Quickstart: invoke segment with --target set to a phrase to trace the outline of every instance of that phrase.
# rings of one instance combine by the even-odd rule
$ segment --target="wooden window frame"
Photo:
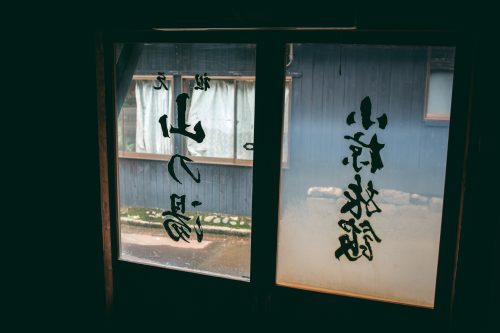
[[[165,161],[169,161],[173,154],[162,154],[138,152],[132,152],[120,150],[120,146],[117,146],[118,158],[123,159],[131,159],[150,160]],[[149,80],[154,81],[157,79],[157,75],[147,75],[141,74],[139,75],[133,75],[132,81],[137,80]],[[170,85],[169,94],[173,95],[174,87],[174,75],[165,75],[166,81],[170,81]],[[175,146],[174,137],[164,138],[171,141],[172,150],[173,150],[175,155]],[[122,117],[121,127],[122,125],[122,136],[126,135],[123,127],[124,125],[124,120]],[[174,111],[174,98],[171,98],[171,110]],[[174,112],[172,112],[172,116],[174,116]],[[117,126],[119,124],[117,118]]]
[[[129,309],[128,314],[138,315],[132,311],[147,309],[147,316],[153,307],[143,307],[144,304],[162,305],[158,313],[169,306],[181,309],[193,299],[186,296],[204,294],[197,299],[199,308],[208,309],[223,296],[225,303],[246,306],[260,313],[281,314],[290,319],[290,314],[311,315],[334,315],[344,323],[359,319],[355,315],[361,313],[378,315],[374,320],[391,322],[396,318],[427,328],[431,325],[438,330],[446,328],[453,313],[460,230],[463,216],[467,157],[470,147],[471,90],[473,74],[474,44],[459,34],[443,31],[360,30],[356,31],[330,31],[318,29],[300,30],[268,30],[264,29],[253,31],[149,31],[145,32],[115,31],[100,34],[97,39],[98,126],[101,191],[101,213],[106,281],[107,304],[114,307],[112,299],[120,299],[119,310]],[[450,122],[443,210],[440,238],[434,309],[421,309],[417,307],[375,302],[359,298],[347,298],[341,295],[321,294],[276,285],[276,267],[277,229],[279,218],[283,111],[285,67],[285,43],[333,43],[456,46],[456,55],[452,102],[453,121]],[[119,260],[119,215],[118,156],[116,149],[115,74],[112,43],[135,42],[234,42],[236,37],[239,42],[255,43],[257,47],[256,62],[256,76],[260,77],[256,92],[255,144],[261,148],[254,151],[252,206],[252,219],[259,222],[252,224],[251,268],[250,283],[142,265]],[[171,287],[182,284],[190,285],[188,289]],[[268,131],[269,126],[276,130]]]

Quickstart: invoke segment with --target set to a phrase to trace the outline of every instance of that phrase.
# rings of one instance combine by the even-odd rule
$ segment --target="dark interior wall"
[[[498,84],[499,72],[494,65],[499,53],[492,52],[489,44],[495,34],[493,30],[484,30],[479,37],[472,38],[475,46],[474,53],[475,60],[473,81],[471,83],[471,109],[469,134],[470,140],[466,161],[465,190],[463,205],[457,267],[453,321],[453,329],[458,332],[467,327],[477,327],[478,331],[497,331],[499,326],[498,320],[500,292],[500,261],[498,257],[498,236],[500,232],[500,221],[496,208],[498,204],[498,181],[496,173],[497,167],[493,161],[500,153],[497,135],[500,124],[500,115],[498,111]]]
[[[469,46],[476,54],[476,75],[471,85],[473,105],[471,121],[471,144],[467,166],[468,185],[463,204],[464,212],[455,297],[454,331],[474,330],[481,331],[490,323],[492,332],[497,329],[499,263],[496,252],[499,220],[493,212],[497,204],[497,189],[490,177],[498,149],[498,140],[495,135],[498,130],[497,81],[497,53],[491,43],[497,39],[495,10],[477,2],[467,2],[459,11],[460,4],[424,6],[418,1],[412,5],[402,2],[398,8],[374,8],[380,4],[358,10],[317,10],[322,6],[295,6],[268,8],[249,7],[242,10],[234,6],[222,10],[210,2],[183,16],[185,9],[168,2],[156,3],[153,12],[149,6],[92,6],[87,3],[64,8],[43,2],[31,6],[23,2],[22,20],[9,24],[5,34],[18,42],[11,45],[18,51],[10,53],[20,63],[6,67],[12,78],[19,78],[18,87],[27,87],[28,77],[19,75],[19,68],[26,68],[26,64],[36,61],[37,74],[44,78],[43,82],[37,81],[36,89],[30,90],[30,99],[39,98],[38,113],[46,115],[30,122],[14,107],[9,115],[18,115],[15,137],[25,144],[16,150],[24,155],[25,161],[15,164],[15,168],[23,170],[21,184],[16,183],[16,190],[8,191],[9,197],[20,200],[9,209],[16,212],[28,210],[25,199],[38,194],[40,199],[31,201],[29,207],[33,214],[50,209],[57,210],[47,218],[30,219],[23,234],[17,228],[10,238],[16,240],[15,260],[23,267],[7,266],[3,274],[12,276],[16,283],[7,285],[8,295],[14,294],[15,301],[7,297],[7,319],[15,319],[19,329],[27,325],[38,330],[44,327],[66,331],[86,327],[102,329],[104,314],[104,289],[99,187],[95,71],[95,32],[122,28],[148,28],[161,25],[182,26],[216,25],[221,26],[251,25],[255,26],[286,25],[334,25],[346,19],[356,19],[358,26],[365,28],[428,29],[437,28],[458,29],[463,39],[472,42]],[[19,235],[38,240],[32,248]],[[26,101],[26,89],[16,89],[22,97],[19,101]],[[60,74],[69,75],[74,79],[62,83]],[[53,96],[55,87],[60,91],[57,101],[46,97]],[[38,149],[42,139],[48,149]],[[259,321],[257,315],[252,314],[251,320]],[[39,231],[50,230],[41,237]],[[29,154],[25,154],[26,147],[30,147]]]
[[[15,191],[4,190],[4,194],[13,199],[8,210],[14,213],[11,221],[16,221],[17,237],[12,233],[4,233],[12,243],[11,254],[18,266],[3,265],[3,276],[12,276],[13,282],[5,284],[8,295],[13,294],[12,302],[5,301],[7,325],[21,331],[52,330],[50,331],[92,330],[105,322],[104,277],[98,148],[97,132],[95,38],[94,28],[86,25],[76,29],[55,20],[45,8],[37,13],[44,12],[44,22],[27,19],[30,5],[25,3],[23,11],[26,24],[19,28],[10,24],[7,34],[17,41],[13,46],[11,69],[31,60],[36,69],[36,78],[43,78],[43,82],[35,78],[32,89],[15,89],[8,94],[17,101],[9,104],[10,115],[16,119],[7,128],[17,137],[16,142],[9,146],[20,152],[22,147],[31,147],[29,155],[24,153],[25,163],[18,162],[13,174],[19,173],[21,181],[15,183]],[[21,110],[26,110],[39,120],[20,125]],[[29,219],[22,219],[19,214],[24,211],[37,214],[36,223],[26,223]],[[74,76],[65,85],[60,79],[72,72]],[[13,85],[21,87],[25,84],[20,81]],[[47,27],[46,22],[51,22],[51,28]],[[38,56],[32,55],[35,49]],[[16,77],[13,72],[9,77]]]

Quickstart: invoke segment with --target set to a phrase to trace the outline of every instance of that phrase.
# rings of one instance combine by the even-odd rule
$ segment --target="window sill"
[[[230,166],[234,166],[253,167],[253,160],[241,160],[229,158],[202,157],[187,155],[194,163],[205,164],[225,165]]]
[[[236,160],[229,158],[202,157],[200,157],[187,155],[194,163],[200,164],[221,165],[230,166],[253,167],[253,160]],[[123,159],[151,160],[160,161],[170,161],[172,155],[162,155],[158,154],[142,153],[126,152],[120,151],[118,158]],[[288,169],[288,162],[283,162],[281,166],[282,169]]]
[[[130,152],[119,151],[118,158],[134,159],[147,160],[168,161],[169,161],[172,155],[164,154],[141,153]]]
[[[450,122],[450,118],[448,117],[425,117],[424,119],[424,123],[428,126],[432,126],[445,127],[449,126]]]

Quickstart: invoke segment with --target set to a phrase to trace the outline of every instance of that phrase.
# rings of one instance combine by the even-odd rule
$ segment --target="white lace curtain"
[[[168,121],[170,124],[171,116],[172,94],[169,81],[164,81],[169,91],[163,89],[157,90],[152,87],[158,85],[158,82],[151,80],[136,80],[135,92],[137,109],[136,128],[136,152],[144,153],[163,154],[173,154],[172,138],[164,138],[158,121],[161,116],[165,114],[168,116]]]
[[[204,157],[231,158],[235,157],[235,134],[236,136],[236,159],[253,160],[253,151],[244,149],[245,143],[254,143],[255,87],[255,81],[236,80],[220,80],[212,79],[208,90],[193,90],[186,122],[190,125],[187,131],[193,131],[194,125],[200,120],[206,136],[202,144],[190,139],[187,140],[187,148],[190,155]],[[151,80],[137,80],[135,90],[137,110],[136,131],[136,152],[160,154],[173,154],[172,138],[164,138],[158,120],[162,115],[167,114],[169,127],[172,123],[172,112],[171,108],[173,95],[169,81],[164,81],[169,90],[162,89],[158,91],[152,88],[158,82]],[[284,126],[285,138],[288,136],[289,86],[286,84],[285,99],[285,122]],[[284,161],[287,161],[288,149],[288,140],[285,140],[283,149]],[[235,101],[237,118],[235,123]]]
[[[193,90],[187,123],[193,127],[200,120],[206,135],[203,143],[198,143],[192,140],[187,141],[188,150],[190,155],[207,157],[234,158],[235,133],[236,131],[237,159],[252,159],[252,152],[244,149],[243,145],[248,142],[253,142],[255,99],[255,81],[247,81],[220,80],[210,80],[210,90]],[[235,124],[235,96],[236,98],[236,107],[237,120]]]

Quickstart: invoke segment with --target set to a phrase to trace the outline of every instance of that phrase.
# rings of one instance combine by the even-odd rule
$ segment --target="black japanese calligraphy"
[[[154,89],[159,90],[163,87],[166,90],[168,90],[168,88],[165,83],[166,77],[163,72],[158,72],[157,81],[159,81],[160,85],[158,86],[153,86]]]
[[[381,242],[381,239],[374,232],[368,220],[366,220],[360,224],[361,229],[356,226],[355,221],[353,218],[346,220],[340,220],[338,224],[342,229],[350,234],[345,234],[340,236],[339,239],[341,245],[335,252],[335,256],[338,260],[343,255],[350,261],[354,261],[363,256],[370,261],[374,258],[373,257],[370,241]],[[357,236],[363,232],[365,234],[361,237],[364,242],[361,245]]]
[[[345,139],[352,140],[359,145],[350,145],[350,150],[352,151],[353,165],[354,170],[358,172],[363,168],[358,166],[358,158],[361,154],[363,148],[368,148],[370,152],[371,161],[363,161],[359,163],[365,165],[371,164],[371,173],[374,173],[378,170],[382,169],[384,166],[380,155],[380,151],[385,145],[378,142],[377,136],[375,133],[372,137],[369,144],[367,144],[361,141],[361,137],[365,134],[361,132],[357,132],[354,136],[344,136]],[[348,158],[344,158],[343,162],[344,166],[348,164]]]
[[[169,236],[175,241],[182,239],[188,243],[192,229],[187,223],[191,218],[182,214],[185,214],[185,205],[186,195],[179,196],[175,193],[171,195],[171,205],[170,210],[163,212],[163,216],[166,218],[163,225]],[[185,93],[181,93],[176,97],[177,111],[177,127],[170,126],[170,133],[183,135],[194,140],[200,144],[206,136],[200,121],[197,122],[194,127],[194,132],[190,132],[186,129],[191,126],[186,123],[186,113],[187,99],[189,99],[189,95]],[[197,183],[201,182],[200,172],[196,168],[196,176],[186,162],[194,162],[189,158],[179,154],[174,154],[168,163],[167,167],[169,175],[178,183],[182,184],[175,172],[174,163],[178,159],[182,169]],[[162,115],[159,119],[163,137],[169,138],[168,121],[168,115]],[[205,91],[210,88],[208,83],[210,80],[205,72],[203,77],[196,75],[197,89],[202,86]],[[197,237],[197,241],[201,242],[203,238],[203,230],[199,216],[197,216],[194,223],[194,229]],[[202,202],[195,200],[190,205],[195,208],[201,206]],[[165,79],[164,75],[157,78],[160,82]]]
[[[181,214],[178,212],[185,213],[185,195],[179,196],[175,194],[170,195],[171,202],[171,206],[170,210],[162,213],[166,218],[163,224],[164,227],[169,236],[175,241],[178,241],[181,237],[185,242],[190,242],[186,239],[190,237],[191,229],[185,221],[189,221],[189,217]]]
[[[367,130],[375,123],[371,119],[371,111],[372,107],[371,100],[367,95],[362,101],[360,106],[362,125],[365,130]],[[385,112],[383,115],[377,118],[377,121],[381,130],[386,128],[388,121]],[[346,119],[346,122],[349,126],[355,123],[355,116],[356,112],[352,111]]]
[[[197,90],[201,90],[208,91],[206,90],[210,88],[209,82],[211,78],[207,77],[207,73],[204,73],[203,76],[199,74],[196,74],[195,77],[196,85],[194,89]]]
[[[189,174],[196,183],[200,183],[201,179],[200,174],[198,169],[196,169],[197,173],[197,176],[194,176],[193,172],[190,170],[185,161],[191,162],[193,161],[189,158],[182,155],[176,154],[174,155],[173,155],[168,164],[167,168],[170,175],[174,180],[180,184],[182,184],[182,183],[177,177],[174,170],[174,163],[176,159],[180,159],[180,164],[183,169]]]
[[[201,120],[197,122],[194,127],[194,133],[186,131],[190,125],[186,123],[186,100],[189,99],[189,95],[185,93],[182,93],[177,96],[176,100],[177,106],[177,129],[172,126],[170,128],[170,133],[177,133],[183,135],[192,139],[199,143],[203,142],[205,137],[205,133],[201,124]]]
[[[205,137],[205,133],[201,124],[201,121],[198,121],[194,127],[194,133],[186,131],[190,125],[186,123],[186,100],[190,98],[187,93],[182,93],[177,96],[176,101],[178,114],[177,117],[178,128],[170,127],[170,133],[177,133],[188,137],[194,140],[199,143],[203,142]],[[167,125],[168,115],[162,115],[159,119],[163,137],[169,137],[168,124]]]
[[[244,149],[249,151],[253,151],[254,149],[254,143],[245,143],[243,146]]]
[[[367,194],[366,199],[363,194],[363,190],[361,184],[361,178],[359,174],[356,174],[355,177],[356,184],[349,184],[348,187],[354,194],[353,197],[349,191],[345,191],[344,194],[349,201],[341,207],[341,213],[349,212],[357,219],[359,219],[363,213],[362,208],[362,204],[364,205],[366,214],[369,218],[374,212],[381,212],[380,208],[377,205],[373,200],[374,195],[378,194],[378,191],[373,188],[372,181],[369,181],[367,188],[364,190]]]
[[[159,122],[161,127],[163,137],[169,137],[168,127],[167,122],[168,117],[167,115],[163,115],[159,118]]]
[[[360,173],[364,166],[371,165],[370,171],[373,175],[384,167],[380,152],[386,145],[378,142],[377,134],[373,135],[368,143],[361,138],[366,134],[358,130],[353,136],[345,134],[344,139],[349,140],[353,143],[349,147],[351,152],[352,166],[355,173],[355,183],[348,184],[348,190],[344,191],[344,195],[348,200],[341,208],[341,214],[350,213],[353,218],[346,219],[342,219],[337,223],[343,231],[348,232],[339,236],[340,247],[335,251],[335,258],[340,259],[343,255],[350,261],[354,261],[358,259],[362,256],[371,261],[373,257],[371,242],[375,241],[379,243],[382,241],[376,234],[370,222],[366,219],[357,225],[357,221],[361,219],[363,215],[370,217],[375,213],[381,213],[382,211],[373,198],[380,193],[374,187],[372,180],[369,180],[365,188],[362,184],[362,179]],[[372,113],[372,105],[369,97],[365,97],[360,104],[361,123],[363,130],[367,130],[376,123],[371,119]],[[377,118],[378,127],[383,130],[386,128],[388,121],[386,114]],[[356,112],[352,111],[347,117],[346,122],[349,127],[356,123]],[[370,160],[360,160],[364,149],[369,150]],[[342,161],[343,165],[349,165],[349,158],[345,157]]]
[[[368,143],[362,140],[364,133],[362,132],[356,132],[354,136],[346,135],[344,138],[353,142],[349,147],[351,151],[352,163],[354,171],[358,172],[362,170],[363,166],[371,165],[370,172],[375,174],[377,170],[382,169],[384,165],[381,156],[381,151],[386,145],[378,142],[377,134],[373,135]],[[360,106],[362,127],[367,131],[375,122],[371,120],[371,111],[372,105],[369,97],[365,97],[362,101]],[[378,125],[380,129],[385,129],[388,122],[386,114],[384,114],[377,118]],[[356,113],[353,111],[347,116],[346,121],[347,125],[351,126],[352,124],[356,123],[355,116]],[[358,158],[362,155],[363,149],[368,149],[370,156],[370,160],[359,161]],[[342,161],[343,165],[349,165],[349,158],[345,157]]]
[[[185,212],[185,207],[186,195],[182,195],[180,196],[174,193],[170,196],[171,204],[170,210],[162,213],[166,218],[163,224],[164,228],[169,236],[175,241],[179,241],[180,238],[189,243],[188,239],[190,236],[192,229],[186,222],[190,220],[190,216],[183,215]],[[198,242],[201,242],[203,238],[203,231],[200,220],[198,215],[194,224],[194,229],[196,233]],[[194,201],[190,204],[194,207],[201,205],[200,201]]]

